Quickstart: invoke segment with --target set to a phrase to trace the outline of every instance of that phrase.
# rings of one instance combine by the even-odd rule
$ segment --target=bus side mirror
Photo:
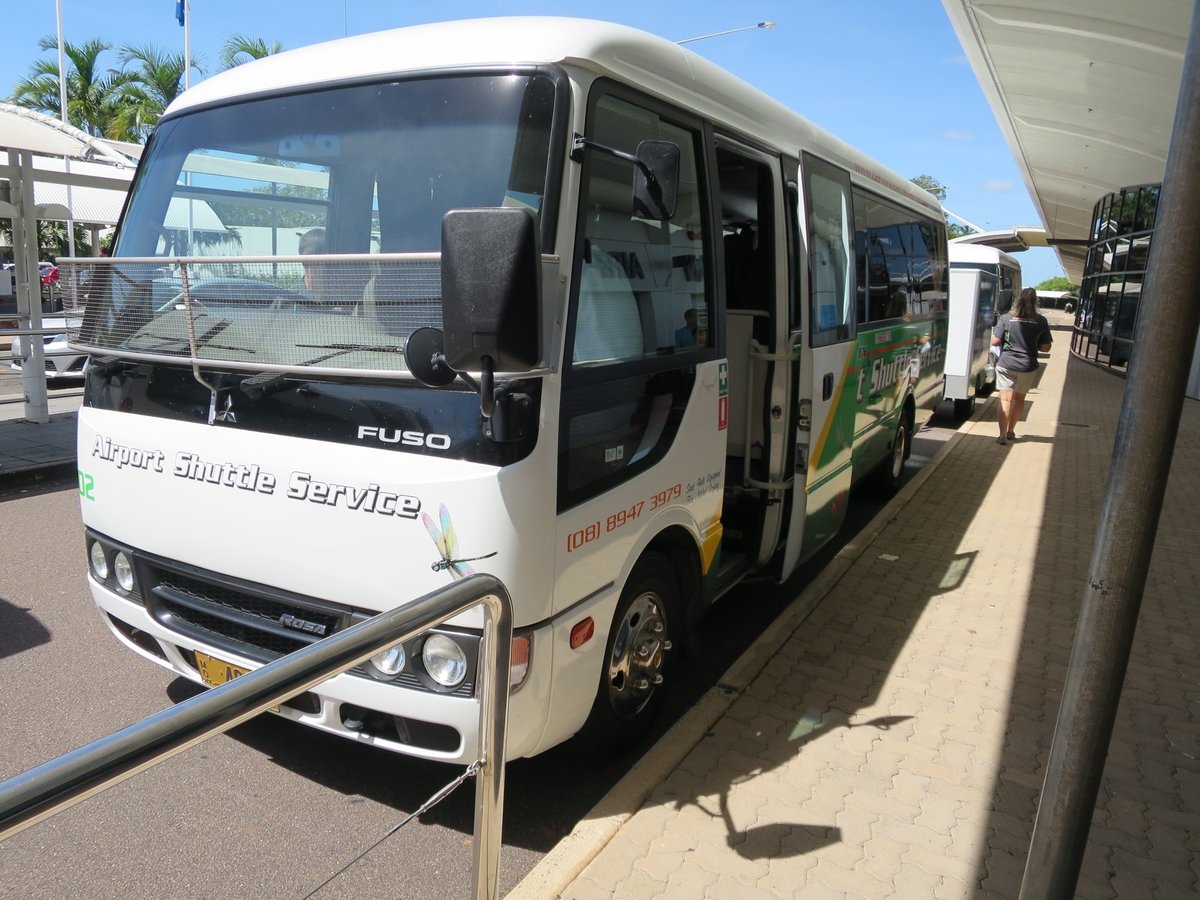
[[[541,261],[536,220],[528,209],[499,207],[448,211],[442,221],[441,281],[445,363],[456,371],[480,371],[488,382],[493,372],[525,372],[537,367],[541,360]]]
[[[634,214],[640,217],[658,220],[672,219],[675,213],[680,164],[680,150],[678,145],[671,141],[644,140],[637,146],[636,155],[637,165],[634,170],[633,197]]]

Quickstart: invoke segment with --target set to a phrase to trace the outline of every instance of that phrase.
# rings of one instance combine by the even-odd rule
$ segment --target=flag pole
[[[190,89],[190,72],[191,64],[190,41],[190,0],[182,0],[184,11],[183,22],[185,31],[184,64],[184,82],[185,90]]]
[[[61,0],[56,0],[57,47],[58,57],[60,108],[60,118],[64,124],[69,124],[68,107],[67,77],[65,62],[65,47],[62,8]],[[68,253],[69,257],[75,257],[74,222],[73,215],[72,192],[69,178],[70,172],[70,162],[68,157],[65,161],[65,172],[68,176],[68,182],[66,186],[67,204],[69,214],[66,225],[68,244]]]

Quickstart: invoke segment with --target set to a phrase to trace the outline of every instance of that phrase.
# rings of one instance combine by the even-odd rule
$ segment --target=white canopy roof
[[[119,165],[130,165],[136,161],[116,148],[130,146],[96,138],[74,127],[41,113],[11,104],[0,102],[0,149],[23,150],[39,154],[84,159],[104,159]]]
[[[1094,206],[1102,196],[1126,186],[1162,182],[1193,4],[1182,0],[942,0],[949,17],[1005,135],[1037,209],[1070,279],[1080,282]]]

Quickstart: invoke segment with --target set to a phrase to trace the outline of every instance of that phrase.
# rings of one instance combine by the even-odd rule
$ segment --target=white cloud
[[[962,131],[947,130],[942,133],[942,136],[953,141],[973,141],[975,137],[974,133]]]
[[[1015,182],[1008,180],[989,180],[980,184],[980,189],[987,192],[1002,193],[1012,192],[1016,187]]]

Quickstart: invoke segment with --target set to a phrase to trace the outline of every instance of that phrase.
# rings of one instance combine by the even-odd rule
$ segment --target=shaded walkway
[[[1061,330],[1051,360],[1030,399],[1017,444],[996,445],[994,402],[953,440],[925,480],[883,512],[888,518],[854,548],[853,559],[800,603],[818,606],[798,628],[780,635],[780,644],[714,725],[689,739],[685,720],[659,744],[697,742],[636,813],[601,803],[590,819],[610,818],[621,827],[599,852],[565,841],[511,896],[625,897],[684,896],[743,897],[1015,897],[1018,891],[1100,507],[1124,382],[1071,357]],[[1182,897],[1196,894],[1200,834],[1200,674],[1196,591],[1200,562],[1190,512],[1200,506],[1200,404],[1188,400],[1138,633],[1079,888],[1080,897]]]

